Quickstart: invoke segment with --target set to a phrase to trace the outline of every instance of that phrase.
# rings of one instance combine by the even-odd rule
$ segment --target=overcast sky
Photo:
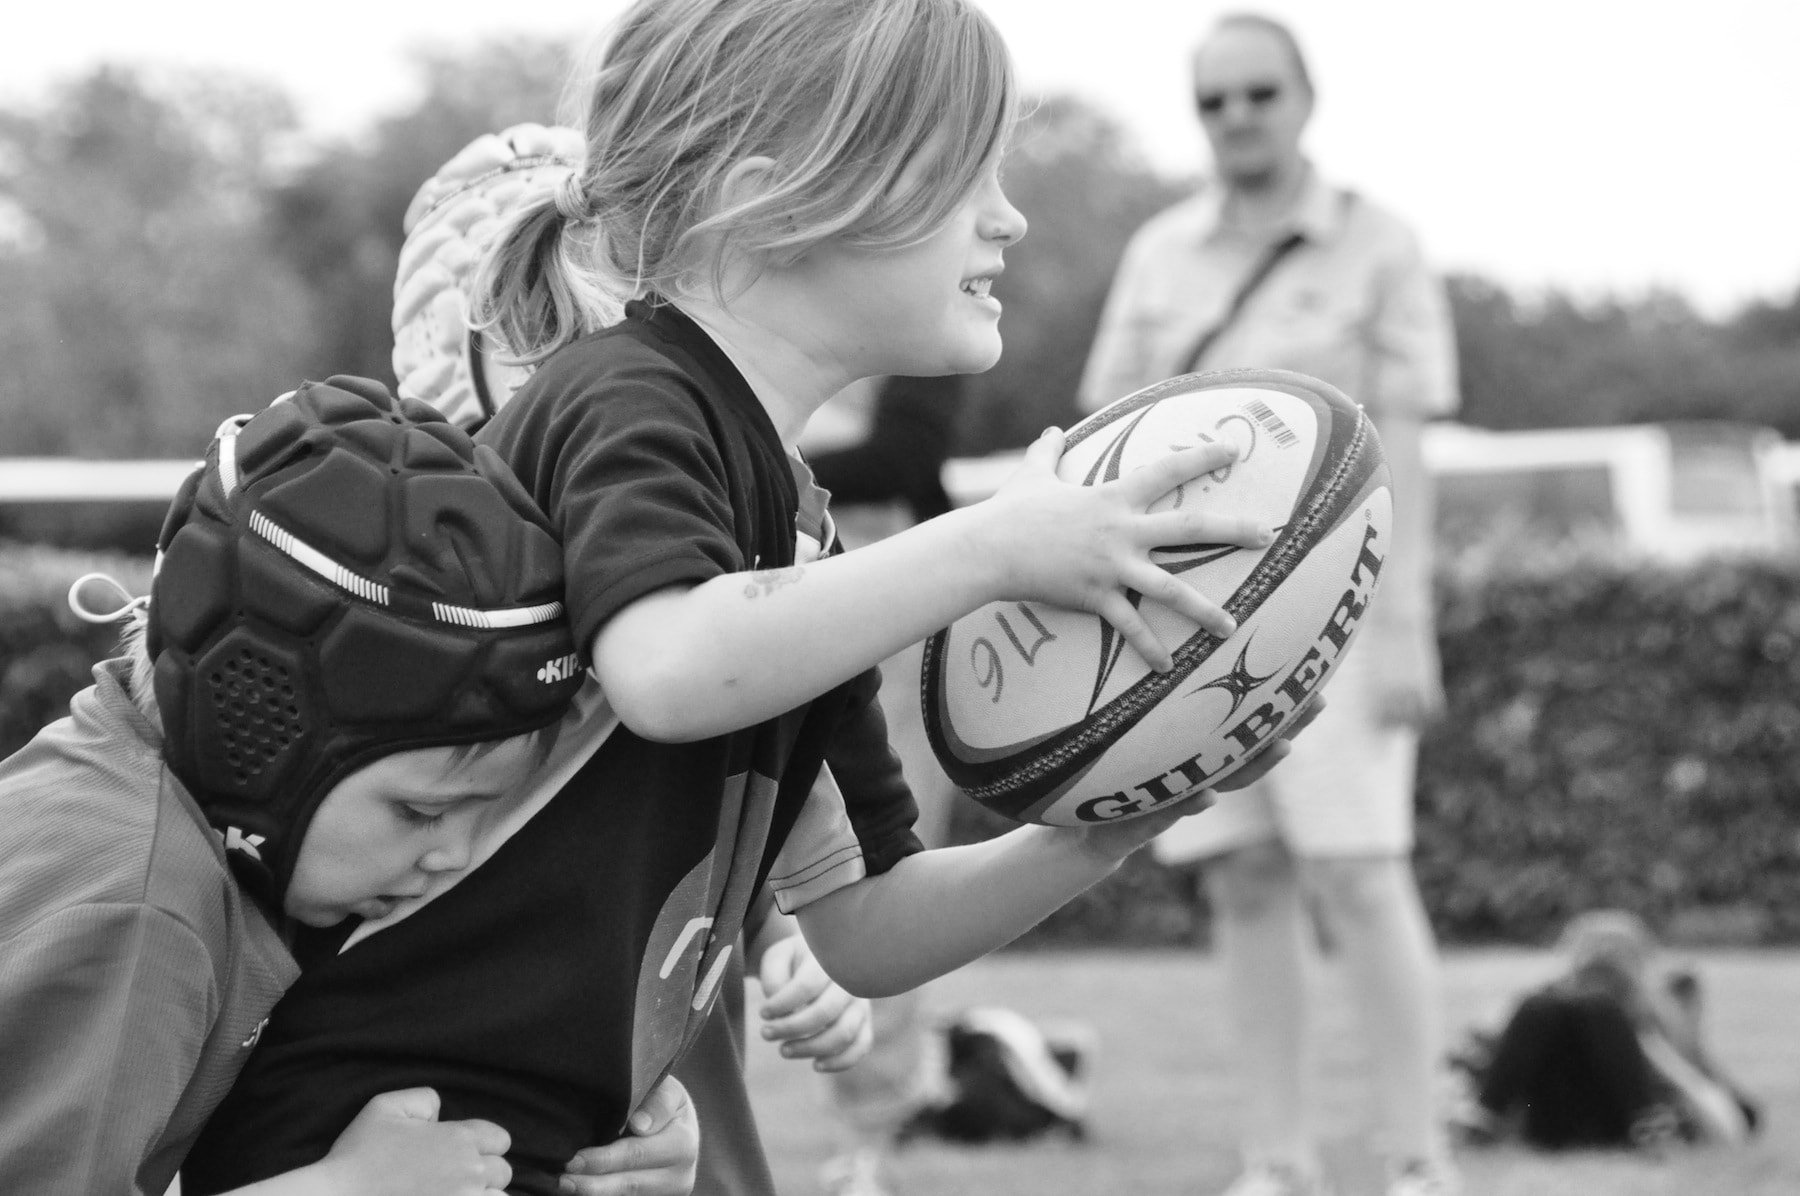
[[[1518,286],[1560,285],[1586,293],[1670,285],[1716,312],[1756,296],[1791,297],[1800,280],[1800,2],[1775,0],[1273,0],[1242,4],[1290,19],[1307,46],[1322,97],[1308,144],[1321,167],[1412,217],[1440,266],[1477,270]],[[538,0],[511,6],[471,0],[314,0],[276,7],[221,0],[93,0],[13,6],[0,47],[0,98],[17,100],[103,59],[228,66],[279,82],[295,95],[311,128],[343,135],[411,94],[403,51],[419,43],[455,44],[506,31],[588,37],[623,6],[622,0]],[[1187,97],[1186,50],[1222,6],[1181,0],[979,0],[1007,35],[1028,88],[1078,91],[1122,120],[1158,165],[1184,173],[1204,165],[1203,144]]]

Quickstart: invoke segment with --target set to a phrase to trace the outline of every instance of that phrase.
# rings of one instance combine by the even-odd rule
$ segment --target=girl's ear
[[[764,197],[773,189],[774,159],[756,154],[738,161],[725,173],[720,190],[720,211],[730,211],[740,206],[752,204]],[[755,256],[755,269],[791,265],[805,254],[805,249],[786,248],[765,251]],[[786,231],[791,233],[795,224],[790,216],[785,225]]]
[[[767,156],[756,155],[742,159],[729,168],[722,181],[720,193],[720,209],[727,211],[753,203],[764,196],[770,189],[775,162]]]

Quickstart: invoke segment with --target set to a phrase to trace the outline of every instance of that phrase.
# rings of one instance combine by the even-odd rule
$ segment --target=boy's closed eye
[[[394,806],[395,811],[402,820],[414,826],[426,829],[434,828],[441,825],[449,811],[450,807],[444,806],[423,807],[401,802]]]
[[[397,816],[410,825],[425,829],[437,828],[451,815],[466,812],[480,814],[483,810],[494,807],[506,793],[485,788],[478,791],[445,794],[427,799],[412,796],[394,799],[393,808]]]

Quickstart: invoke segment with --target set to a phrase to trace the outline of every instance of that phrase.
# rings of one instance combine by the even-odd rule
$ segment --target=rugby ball
[[[949,777],[978,803],[1016,820],[1075,827],[1141,816],[1225,780],[1267,747],[1333,674],[1365,618],[1390,548],[1393,523],[1390,473],[1378,436],[1362,408],[1322,381],[1286,371],[1246,370],[1176,377],[1121,399],[1070,429],[1058,472],[1063,481],[1091,485],[1118,478],[1172,450],[1228,439],[1240,449],[1233,465],[1183,485],[1153,505],[1153,510],[1200,504],[1219,513],[1247,515],[1276,532],[1264,550],[1200,543],[1160,548],[1152,558],[1234,615],[1238,630],[1223,641],[1167,607],[1139,599],[1142,614],[1174,657],[1173,671],[1157,674],[1100,616],[1033,602],[1003,602],[982,607],[929,639],[924,656],[922,694],[927,734]]]

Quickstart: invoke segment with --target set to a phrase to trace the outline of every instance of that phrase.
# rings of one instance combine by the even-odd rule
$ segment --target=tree
[[[1656,291],[1630,298],[1615,296],[1583,303],[1554,288],[1527,302],[1482,278],[1462,276],[1450,278],[1449,289],[1457,332],[1463,396],[1462,420],[1492,428],[1537,428],[1722,418],[1764,424],[1800,437],[1800,295],[1792,308],[1757,304],[1727,323],[1707,320],[1676,292]]]
[[[262,200],[272,180],[274,153],[294,124],[287,100],[255,83],[220,75],[176,75],[154,79],[119,68],[102,68],[56,92],[42,112],[0,111],[0,199],[11,233],[0,256],[0,436],[10,452],[108,455],[194,455],[224,416],[263,405],[294,382],[301,347],[311,336],[305,290],[270,254],[261,231]]]
[[[1800,285],[1785,303],[1766,301],[1749,304],[1726,326],[1729,353],[1745,360],[1736,377],[1745,417],[1779,429],[1787,438],[1800,440]]]
[[[517,38],[463,50],[424,50],[414,57],[423,85],[417,105],[376,125],[365,141],[330,146],[276,193],[272,202],[275,245],[312,291],[318,335],[308,363],[313,374],[354,373],[393,383],[390,308],[406,209],[420,186],[475,137],[527,121],[549,124],[554,120],[557,94],[569,66],[562,43]]]

